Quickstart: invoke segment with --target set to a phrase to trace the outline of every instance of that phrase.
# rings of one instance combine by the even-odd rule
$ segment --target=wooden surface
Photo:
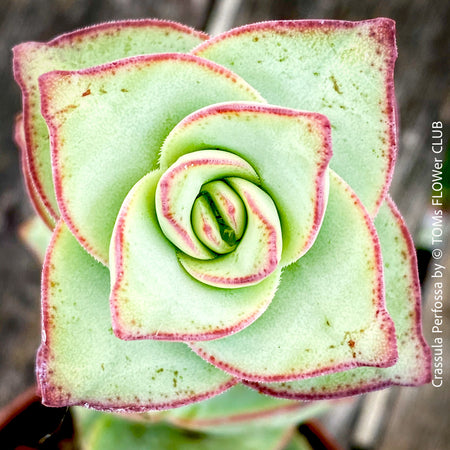
[[[343,0],[338,1],[250,0],[171,0],[167,1],[128,0],[91,1],[87,0],[1,0],[0,5],[0,296],[0,406],[6,403],[34,381],[34,355],[39,342],[39,288],[40,266],[18,241],[17,228],[32,212],[26,200],[19,170],[17,153],[10,137],[14,115],[21,110],[19,90],[12,78],[10,62],[12,46],[26,40],[45,41],[62,32],[101,21],[124,18],[156,17],[180,21],[194,27],[218,32],[224,27],[271,19],[325,18],[355,20],[384,16],[396,19],[399,56],[396,67],[396,91],[400,109],[400,144],[396,173],[391,191],[415,237],[419,236],[430,199],[431,169],[431,122],[441,119],[448,128],[450,120],[450,95],[448,89],[448,68],[449,42],[447,29],[450,17],[448,1],[427,2],[422,0],[375,1]],[[360,397],[337,406],[324,420],[345,448],[355,445],[384,449],[413,449],[438,450],[450,448],[449,405],[448,381],[450,377],[448,343],[450,289],[446,287],[446,320],[445,324],[447,349],[446,380],[442,388],[425,387],[393,389],[378,397]],[[432,300],[428,299],[425,308],[424,328],[430,338],[432,316],[429,305]],[[361,419],[369,416],[363,411],[377,407],[382,412],[375,417],[375,428],[371,429],[373,418],[361,424]],[[358,429],[362,429],[366,442],[362,444]],[[425,287],[425,297],[430,297],[431,291]],[[428,241],[425,230],[423,242]]]

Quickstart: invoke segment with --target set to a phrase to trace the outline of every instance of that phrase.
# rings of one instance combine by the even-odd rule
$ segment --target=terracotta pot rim
[[[38,394],[38,390],[36,384],[28,388],[16,397],[9,403],[0,409],[0,431],[7,425],[16,417],[25,410],[32,404],[37,401],[41,402],[40,401],[41,398]]]

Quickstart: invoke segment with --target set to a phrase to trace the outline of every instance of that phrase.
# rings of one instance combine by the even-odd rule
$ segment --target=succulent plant
[[[14,48],[14,73],[23,93],[23,115],[16,122],[16,140],[22,151],[25,180],[35,209],[53,233],[44,262],[42,280],[42,340],[37,359],[37,378],[44,403],[51,406],[78,405],[109,411],[165,410],[208,399],[240,383],[260,393],[292,400],[335,398],[393,385],[419,385],[430,381],[429,350],[420,331],[420,293],[413,242],[399,213],[387,194],[394,167],[397,138],[393,70],[396,54],[394,24],[389,18],[358,22],[324,21],[285,21],[254,24],[231,30],[214,38],[175,23],[152,20],[107,23],[65,34],[47,43],[24,43]],[[289,402],[258,395],[259,402]]]

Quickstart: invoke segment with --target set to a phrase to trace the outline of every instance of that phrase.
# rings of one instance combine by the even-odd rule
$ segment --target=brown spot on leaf
[[[342,91],[341,91],[336,79],[333,74],[329,77],[333,84],[333,88],[338,94],[342,94]]]
[[[349,347],[353,350],[355,345],[355,343],[351,338],[347,343]],[[356,358],[356,354],[354,350],[352,353],[352,357],[355,358]]]
[[[69,104],[71,105],[68,105],[64,108],[57,112],[56,114],[64,114],[68,112],[77,108],[78,106],[74,104]]]

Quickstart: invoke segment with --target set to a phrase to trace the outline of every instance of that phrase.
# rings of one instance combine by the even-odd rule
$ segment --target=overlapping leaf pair
[[[413,244],[400,215],[387,194],[395,160],[396,128],[393,70],[396,53],[393,21],[377,19],[357,23],[325,21],[266,22],[242,27],[213,38],[175,23],[150,20],[109,23],[66,34],[46,44],[26,43],[14,48],[14,73],[23,93],[23,117],[16,122],[16,140],[22,149],[24,172],[31,199],[42,218],[54,231],[44,264],[42,284],[42,342],[38,356],[38,378],[44,403],[55,406],[80,404],[100,409],[138,411],[173,408],[213,396],[240,382],[260,392],[291,399],[314,399],[344,396],[393,384],[416,385],[429,381],[429,352],[420,330],[420,298]]]

